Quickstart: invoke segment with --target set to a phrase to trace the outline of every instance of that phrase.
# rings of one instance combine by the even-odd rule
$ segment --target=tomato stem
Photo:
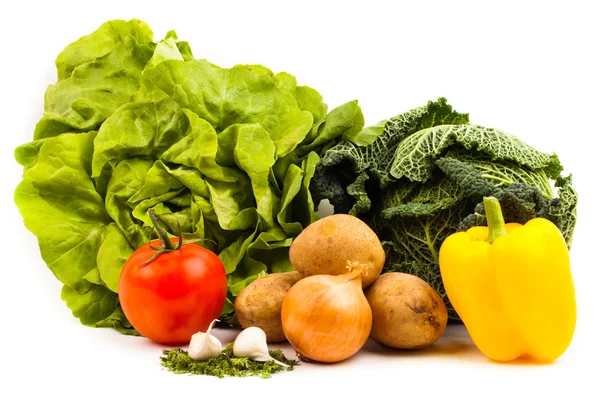
[[[170,240],[169,236],[159,224],[153,208],[149,208],[148,213],[149,217],[153,224],[158,234],[158,236],[163,246],[161,249],[174,250],[176,249]],[[180,233],[180,240],[181,238],[181,231]]]
[[[141,263],[141,267],[145,266],[164,253],[166,253],[180,249],[185,243],[182,236],[181,229],[179,222],[178,223],[178,233],[179,241],[177,246],[173,245],[166,231],[161,227],[155,214],[153,208],[148,208],[148,215],[152,223],[158,234],[159,239],[161,243],[161,247],[153,246],[149,241],[149,247],[157,252],[147,261],[142,264]]]
[[[142,267],[150,263],[162,254],[178,250],[183,246],[201,241],[211,241],[217,245],[215,241],[208,239],[192,239],[184,241],[179,221],[177,221],[178,231],[178,242],[176,246],[171,242],[170,238],[166,231],[161,227],[155,214],[153,208],[149,208],[147,212],[152,223],[158,234],[161,245],[157,246],[152,245],[150,240],[148,244],[151,249],[157,252],[147,261],[141,264]],[[152,231],[149,238],[152,238]]]

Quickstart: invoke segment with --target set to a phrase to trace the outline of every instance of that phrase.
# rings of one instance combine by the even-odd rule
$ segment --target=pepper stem
[[[171,250],[175,249],[167,233],[162,228],[159,224],[154,212],[154,208],[150,208],[149,207],[148,212],[149,217],[157,231],[159,238],[165,249],[170,250]]]
[[[499,237],[506,235],[505,222],[503,216],[501,207],[498,199],[494,197],[484,197],[483,201],[487,223],[488,231],[488,237],[487,241],[491,243]]]

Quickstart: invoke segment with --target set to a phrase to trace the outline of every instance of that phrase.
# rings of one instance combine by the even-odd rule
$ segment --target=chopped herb
[[[220,377],[231,376],[245,377],[248,376],[258,376],[262,378],[270,378],[273,373],[281,372],[285,369],[272,361],[261,362],[257,361],[253,361],[247,358],[234,357],[233,352],[233,345],[231,342],[217,357],[204,361],[198,361],[193,359],[189,356],[188,352],[180,348],[170,349],[164,349],[161,358],[161,364],[169,371],[178,374],[207,375]],[[290,366],[286,370],[293,370],[294,365],[298,365],[300,361],[287,359],[281,350],[269,350],[271,357]]]

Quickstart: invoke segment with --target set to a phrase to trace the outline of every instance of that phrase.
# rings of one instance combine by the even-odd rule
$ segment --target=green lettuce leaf
[[[278,88],[275,76],[265,68],[260,66],[241,65],[228,69],[219,68],[204,60],[196,60],[188,62],[174,61],[166,61],[153,68],[149,68],[144,71],[140,99],[144,101],[158,101],[169,97],[182,107],[189,109],[213,125],[218,133],[237,123],[258,123],[267,131],[276,147],[277,156],[282,157],[292,151],[304,138],[309,132],[313,122],[312,114],[299,108],[294,96]]]
[[[140,20],[133,19],[129,21],[119,20],[109,21],[103,24],[94,32],[80,38],[66,47],[58,56],[56,60],[58,79],[62,80],[70,77],[76,67],[103,57],[111,53],[120,46],[124,45],[125,41],[129,39],[133,39],[141,44],[152,44],[153,33],[149,26]]]
[[[293,201],[299,192],[302,184],[304,173],[300,167],[292,164],[288,168],[284,182],[281,209],[277,215],[277,221],[286,234],[297,235],[301,232],[303,228],[301,224],[297,222],[293,222]]]
[[[82,324],[94,327],[112,327],[126,334],[137,334],[128,322],[118,303],[118,280],[122,268],[133,251],[155,237],[147,211],[153,208],[161,225],[173,237],[181,230],[185,237],[203,239],[198,243],[218,254],[226,270],[229,285],[227,301],[221,316],[230,320],[236,295],[253,280],[269,273],[293,270],[288,254],[293,238],[316,219],[310,186],[323,151],[330,146],[344,140],[359,141],[364,119],[356,100],[329,111],[320,94],[310,87],[298,85],[295,77],[285,72],[274,73],[262,65],[239,65],[224,69],[203,59],[195,59],[188,42],[180,41],[173,30],[162,40],[154,43],[151,29],[140,20],[106,22],[94,32],[68,45],[57,57],[58,80],[46,90],[44,117],[36,125],[33,141],[16,148],[14,157],[23,167],[23,178],[14,195],[26,227],[37,237],[42,258],[63,285],[62,298]]]
[[[133,100],[140,87],[143,68],[156,65],[167,59],[190,60],[191,54],[188,43],[178,41],[175,32],[169,32],[166,38],[157,44],[152,41],[153,33],[146,24],[134,19],[129,21],[120,20],[107,22],[94,32],[68,45],[56,60],[59,77],[57,83],[48,87],[45,97],[44,117],[38,122],[34,135],[36,139],[54,136],[67,132],[95,130],[120,106]]]
[[[96,326],[105,320],[119,308],[118,303],[106,300],[101,307],[102,313],[80,310],[88,307],[88,303],[95,303],[102,299],[101,293],[105,294],[116,289],[119,273],[125,257],[132,251],[118,233],[106,210],[103,198],[95,189],[91,176],[91,161],[95,132],[79,134],[66,134],[46,139],[39,149],[35,162],[25,173],[15,192],[15,201],[24,219],[25,226],[37,237],[42,257],[51,271],[65,286],[65,294],[76,317],[80,317],[83,324]],[[131,327],[122,314],[112,319],[111,325],[122,328]]]
[[[94,130],[123,103],[129,102],[140,86],[141,72],[153,53],[152,32],[146,24],[136,20],[129,21],[113,21],[105,23],[95,32],[72,43],[57,57],[56,62],[59,79],[56,84],[49,86],[45,94],[44,117],[38,122],[34,135],[35,139],[55,136],[66,132]]]
[[[102,286],[94,285],[86,292],[82,294],[65,285],[62,290],[61,297],[72,311],[74,316],[79,319],[82,324],[92,327],[111,327],[124,334],[133,335],[140,335],[127,320],[118,304],[118,295],[114,293]]]

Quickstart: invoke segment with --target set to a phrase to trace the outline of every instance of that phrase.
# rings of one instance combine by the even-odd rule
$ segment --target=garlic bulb
[[[362,289],[362,276],[366,275],[367,266],[356,262],[348,262],[348,272],[340,275],[317,275],[306,277],[295,284],[287,293],[282,304],[282,324],[284,333],[290,344],[294,347],[301,358],[314,361],[331,363],[341,361],[350,357],[360,350],[369,337],[372,324],[372,312]]]
[[[220,321],[215,319],[211,323],[208,328],[206,333],[202,332],[199,332],[193,335],[190,342],[188,352],[191,358],[195,360],[204,361],[218,356],[221,352],[223,348],[221,342],[214,336],[210,334],[210,332],[215,322]]]
[[[246,357],[252,360],[265,362],[266,361],[272,361],[283,367],[289,367],[288,365],[275,359],[270,356],[265,332],[261,328],[252,326],[245,329],[236,337],[233,346],[233,354],[237,357]]]

